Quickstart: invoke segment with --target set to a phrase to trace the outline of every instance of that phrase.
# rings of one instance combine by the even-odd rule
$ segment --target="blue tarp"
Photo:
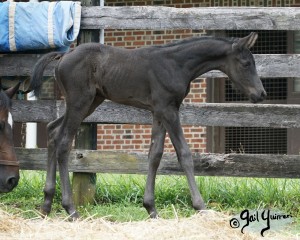
[[[8,2],[0,3],[0,52],[9,52],[33,50],[53,48],[57,48],[64,49],[71,45],[78,35],[80,27],[81,9],[80,2],[61,1],[59,2],[43,2],[39,3],[33,2],[26,3],[20,2]]]

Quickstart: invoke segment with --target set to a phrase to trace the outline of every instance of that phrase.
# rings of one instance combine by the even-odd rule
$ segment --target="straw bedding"
[[[170,239],[188,240],[201,239],[219,239],[225,240],[242,239],[246,240],[259,239],[300,239],[299,234],[298,236],[285,233],[270,233],[268,237],[261,238],[258,233],[250,233],[242,234],[239,229],[232,229],[229,225],[230,216],[220,213],[212,211],[207,211],[204,213],[196,214],[189,218],[171,219],[157,219],[153,220],[149,219],[144,221],[120,223],[109,222],[103,218],[89,218],[71,222],[66,219],[56,218],[41,218],[25,219],[19,216],[14,215],[0,209],[0,239],[11,240],[15,240],[20,239],[25,240],[29,239],[50,240],[62,239],[67,240],[72,239],[97,240],[95,239],[123,240],[127,239],[131,240]]]

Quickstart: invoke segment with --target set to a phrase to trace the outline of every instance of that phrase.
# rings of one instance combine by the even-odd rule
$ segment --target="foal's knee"
[[[178,152],[177,155],[179,160],[184,160],[188,161],[192,159],[192,155],[190,150],[182,150]]]
[[[69,153],[70,149],[71,141],[68,141],[68,139],[64,138],[56,142],[56,156],[58,161],[64,160],[64,157]]]
[[[192,155],[190,151],[183,151],[178,154],[178,160],[180,163],[183,169],[192,168],[193,166],[193,164]]]
[[[161,157],[162,159],[163,151],[159,150],[160,151],[150,151],[149,156],[149,158],[151,158],[155,161],[160,161]]]
[[[149,166],[155,169],[157,169],[159,166],[163,153],[164,152],[159,152],[151,153],[150,151],[149,156],[149,164],[150,164]]]

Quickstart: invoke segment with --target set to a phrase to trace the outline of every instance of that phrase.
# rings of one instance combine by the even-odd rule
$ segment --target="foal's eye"
[[[250,61],[242,61],[241,64],[243,68],[247,68],[251,65]]]

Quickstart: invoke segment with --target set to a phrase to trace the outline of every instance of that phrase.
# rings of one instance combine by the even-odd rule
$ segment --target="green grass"
[[[300,181],[297,179],[270,179],[248,178],[214,177],[197,177],[197,183],[209,209],[235,214],[239,213],[245,209],[260,209],[267,208],[273,210],[278,210],[285,213],[293,215],[295,220],[300,224]],[[109,220],[114,221],[130,221],[143,220],[148,218],[146,211],[142,206],[142,202],[146,177],[139,175],[97,174],[95,204],[91,204],[83,207],[77,207],[82,217],[105,217]],[[17,188],[10,193],[0,195],[1,208],[9,212],[20,215],[26,218],[37,217],[39,209],[43,200],[43,189],[45,181],[45,172],[31,171],[21,171],[21,179]],[[156,203],[160,216],[164,218],[185,217],[192,216],[195,212],[191,206],[191,202],[190,195],[186,179],[182,176],[158,176],[156,184]],[[57,216],[68,217],[60,205],[61,201],[59,179],[57,178],[58,185],[54,201],[51,216]]]

